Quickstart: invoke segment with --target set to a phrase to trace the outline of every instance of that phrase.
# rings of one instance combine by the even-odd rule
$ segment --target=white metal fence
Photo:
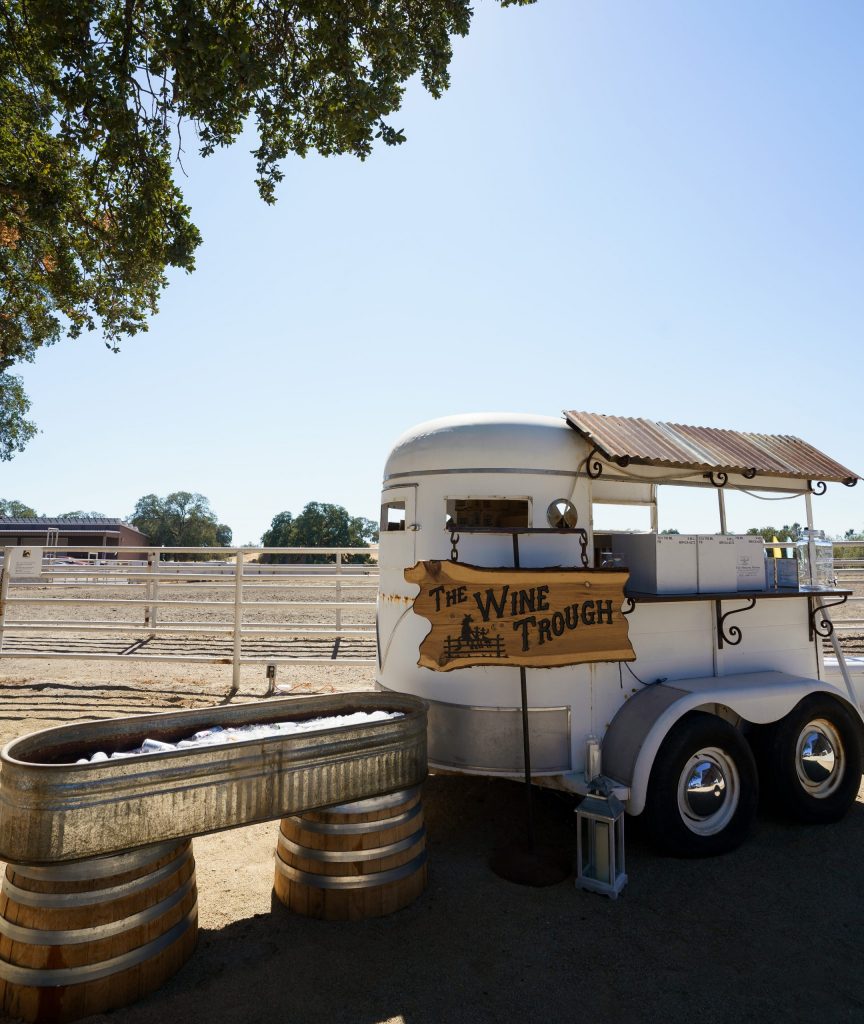
[[[232,665],[232,694],[238,689],[241,665],[291,663],[369,664],[375,657],[375,596],[379,579],[375,548],[280,548],[240,549],[162,548],[142,554],[140,548],[64,548],[33,550],[30,560],[21,558],[26,549],[6,547],[0,584],[0,657],[181,661]],[[262,556],[291,558],[291,562],[259,562]],[[208,558],[204,561],[180,560],[185,557]]]
[[[369,664],[375,661],[375,597],[379,580],[376,548],[163,548],[142,554],[140,548],[65,548],[34,550],[36,558],[21,567],[21,548],[5,548],[0,586],[0,657],[114,659],[222,664],[232,666],[232,693],[237,691],[242,664]],[[864,653],[864,619],[859,612],[864,599],[864,558],[843,557],[863,545],[859,541],[834,544],[837,585],[853,592],[844,606],[831,610],[834,628],[849,653]],[[259,562],[260,556],[288,556],[293,562]],[[183,561],[182,556],[204,557],[208,561]]]

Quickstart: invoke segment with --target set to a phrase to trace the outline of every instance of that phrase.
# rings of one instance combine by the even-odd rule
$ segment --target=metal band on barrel
[[[107,939],[148,923],[156,919],[180,903],[193,888],[195,884],[194,872],[186,882],[162,901],[144,910],[116,921],[94,926],[76,929],[58,930],[45,930],[19,926],[0,916],[0,934],[13,940],[35,946],[63,946]]]
[[[406,812],[389,818],[366,822],[327,823],[310,820],[302,816],[290,816],[289,819],[304,831],[318,834],[337,835],[362,835],[400,826],[409,822],[422,813],[422,804],[419,802]]]
[[[400,841],[388,845],[367,850],[353,851],[337,851],[310,849],[294,842],[280,833],[278,840],[278,846],[290,853],[305,859],[331,863],[355,863],[386,858],[409,849],[425,839],[426,832],[425,827],[421,827],[418,831]]]
[[[172,841],[145,847],[117,855],[99,856],[65,864],[32,865],[16,863],[12,865],[14,871],[34,880],[61,881],[88,881],[123,873],[144,866],[162,858],[178,848],[178,841]],[[187,838],[179,843],[189,842]]]
[[[423,867],[428,859],[425,848],[418,856],[405,864],[389,870],[366,875],[337,876],[321,875],[305,872],[288,865],[277,856],[276,867],[279,872],[291,881],[319,889],[341,889],[346,890],[370,888],[396,882],[405,879]]]
[[[107,960],[72,968],[48,969],[22,967],[0,960],[0,980],[21,986],[36,987],[63,986],[98,980],[131,968],[148,961],[168,948],[179,939],[197,922],[197,900],[186,916],[177,924],[156,939],[124,954]]]
[[[393,808],[411,799],[417,794],[419,787],[411,788],[384,795],[317,809],[321,813],[366,813]]]
[[[19,905],[42,908],[48,907],[52,908],[81,907],[96,905],[132,895],[160,882],[181,870],[192,857],[191,845],[180,851],[178,856],[158,870],[121,884],[101,889],[69,893],[39,892],[21,888],[4,877],[2,892]],[[12,864],[13,870],[17,870],[16,866]]]

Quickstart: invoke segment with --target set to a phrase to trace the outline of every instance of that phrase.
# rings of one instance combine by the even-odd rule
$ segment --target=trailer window
[[[447,498],[446,503],[446,512],[445,529],[454,529],[462,527],[487,528],[521,528],[530,526],[530,505],[528,499],[486,498]]]
[[[594,502],[592,506],[593,528],[595,534],[610,532],[621,532],[628,531],[647,532],[652,530],[651,509],[647,504],[620,505],[605,502],[601,503]]]
[[[381,504],[381,508],[380,531],[385,532],[404,531],[406,528],[406,506],[405,501],[394,501]]]

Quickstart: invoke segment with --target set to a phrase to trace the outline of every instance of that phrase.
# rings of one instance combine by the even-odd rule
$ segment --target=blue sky
[[[502,10],[489,0],[477,0],[472,33],[456,44],[451,89],[437,102],[413,84],[394,123],[409,136],[405,146],[379,149],[364,164],[350,158],[289,160],[275,208],[256,197],[251,136],[207,161],[197,159],[189,131],[181,183],[204,238],[194,275],[175,274],[149,329],[112,356],[95,335],[56,345],[21,370],[42,433],[21,456],[0,466],[0,496],[22,500],[46,515],[79,508],[125,517],[141,495],[182,489],[203,492],[238,543],[257,542],[275,514],[315,500],[343,504],[354,514],[376,518],[381,471],[392,441],[416,422],[452,413],[501,410],[556,415],[565,408],[800,436],[859,473],[864,472],[862,416],[853,395],[862,378],[864,306],[864,5],[854,0],[713,3],[541,0],[533,7]],[[816,522],[830,533],[864,528],[864,483],[851,490],[835,484],[815,503]],[[667,504],[660,524],[688,530],[716,530],[715,499],[701,495]],[[766,505],[730,503],[732,529],[804,520],[803,502]]]

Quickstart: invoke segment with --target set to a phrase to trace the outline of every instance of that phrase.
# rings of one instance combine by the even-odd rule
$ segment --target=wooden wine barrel
[[[45,866],[8,864],[0,896],[0,1007],[8,1014],[28,1021],[58,1024],[127,1005],[154,990],[178,970],[193,952],[197,938],[197,894],[191,841],[165,843],[123,854]]]
[[[421,894],[426,884],[426,861],[425,832],[419,786],[385,796],[362,800],[282,819],[277,849],[274,888],[277,897],[290,909],[305,916],[333,920],[356,920],[387,915],[407,906]]]

